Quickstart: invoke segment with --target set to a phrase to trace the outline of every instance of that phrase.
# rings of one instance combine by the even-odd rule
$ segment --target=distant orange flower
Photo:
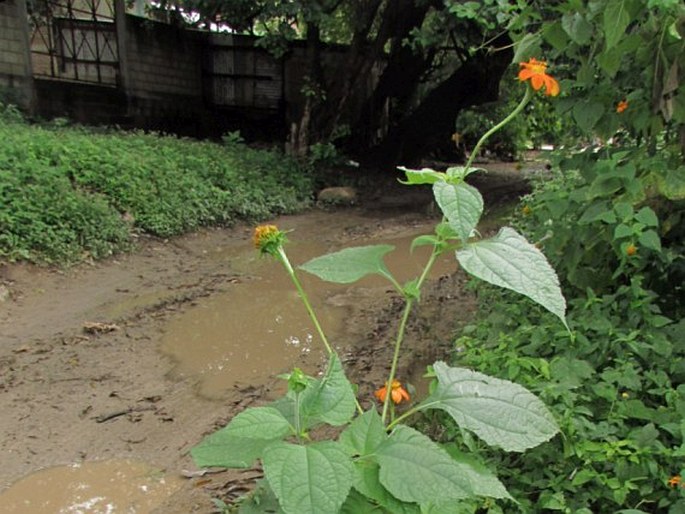
[[[557,81],[552,77],[546,73],[547,63],[544,61],[539,61],[532,57],[528,62],[524,62],[520,63],[521,69],[518,76],[519,80],[523,81],[530,80],[530,83],[534,90],[539,91],[544,85],[545,89],[545,94],[549,96],[557,96],[560,91],[560,87]]]
[[[407,391],[402,387],[401,383],[397,380],[393,380],[391,390],[391,398],[394,403],[398,404],[404,401],[410,402],[410,397]],[[385,402],[387,391],[387,386],[383,386],[374,393],[375,397],[381,402]]]
[[[621,113],[625,111],[629,106],[629,105],[626,99],[619,101],[616,107],[616,112],[620,114]]]
[[[670,478],[667,483],[670,487],[674,487],[674,488],[680,485],[682,486],[681,481],[682,483],[682,479],[680,475],[675,475]]]
[[[285,241],[285,233],[279,230],[277,226],[273,225],[260,225],[255,228],[253,236],[253,242],[255,246],[262,254],[267,254],[276,255]]]
[[[627,256],[633,256],[637,253],[637,249],[635,245],[634,244],[630,244],[626,249],[625,252]]]

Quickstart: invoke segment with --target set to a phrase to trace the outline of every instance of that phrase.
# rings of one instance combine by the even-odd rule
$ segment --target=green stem
[[[301,430],[300,407],[300,399],[301,393],[296,391],[295,396],[294,421],[295,425],[296,437],[299,444],[301,441]]]
[[[434,401],[429,403],[423,403],[414,407],[403,414],[396,419],[391,422],[386,428],[386,430],[389,430],[403,420],[418,412],[428,409],[441,403],[438,401]]]
[[[441,253],[437,245],[435,245],[430,256],[428,261],[417,283],[417,288],[420,289],[427,278],[429,273],[438,257]]]
[[[302,301],[321,339],[324,344],[329,356],[333,355],[334,351],[330,345],[307,296],[285,252],[284,248],[280,245],[277,256],[285,268],[295,286]],[[359,414],[363,414],[363,409],[355,395],[355,404]]]
[[[470,169],[471,164],[479,152],[481,147],[488,138],[503,127],[521,112],[532,98],[533,90],[528,84],[526,87],[526,91],[521,101],[513,111],[500,122],[485,133],[480,139],[474,148],[465,166],[466,170]]]
[[[404,294],[404,290],[401,284],[399,284],[392,274],[383,272],[382,271],[381,275],[388,279],[393,285],[399,294]]]
[[[391,399],[392,385],[397,369],[401,345],[404,337],[407,322],[414,300],[407,297],[404,311],[398,331],[390,373],[386,385],[386,396],[384,402],[382,414],[382,421],[384,425],[387,418],[388,410]],[[431,254],[417,282],[417,289],[420,289],[428,276],[431,269],[440,253],[437,246],[434,246]]]
[[[401,421],[422,410],[424,410],[424,406],[416,406],[407,411],[389,423],[386,429],[389,431],[396,425],[400,423]]]
[[[403,340],[409,315],[414,302],[410,297],[406,302],[404,312],[401,319],[395,346],[391,368],[388,380],[386,383],[386,394],[383,407],[382,416],[382,421],[384,425],[387,418],[388,410],[392,394],[392,383],[394,379],[397,367],[401,345]]]
[[[294,270],[282,246],[279,246],[277,256],[284,266],[296,288],[300,297],[303,302],[308,313],[320,337],[324,344],[329,356],[333,354],[333,351],[329,343],[307,296],[299,280],[296,275]]]

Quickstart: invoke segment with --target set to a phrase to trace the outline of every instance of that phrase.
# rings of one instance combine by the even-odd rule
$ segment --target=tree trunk
[[[306,96],[302,111],[295,122],[291,125],[290,140],[287,146],[291,155],[302,157],[308,154],[310,145],[320,139],[316,119],[321,106],[321,98],[323,77],[321,62],[321,50],[320,29],[318,25],[312,23],[307,26],[307,73],[305,77]]]
[[[363,160],[367,163],[392,168],[399,164],[412,165],[442,142],[449,140],[454,131],[456,117],[462,109],[498,99],[499,81],[511,62],[512,55],[511,51],[502,51],[488,55],[483,52],[471,57],[449,77],[430,92],[427,96],[416,108],[401,119],[395,126],[391,127],[386,138],[368,152]],[[506,42],[498,41],[495,46],[505,46]]]

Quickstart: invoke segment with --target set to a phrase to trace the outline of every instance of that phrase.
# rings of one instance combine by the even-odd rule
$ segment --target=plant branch
[[[386,383],[386,392],[382,414],[382,421],[384,426],[387,418],[389,405],[392,394],[392,383],[396,373],[401,345],[403,340],[409,315],[411,311],[414,301],[410,297],[406,301],[405,308],[401,319],[395,346],[389,377]]]
[[[314,324],[317,331],[329,355],[333,355],[333,351],[318,320],[318,319],[304,290],[282,246],[279,246],[277,256],[282,263],[289,275],[297,290],[298,294],[303,302],[311,320]]]
[[[483,144],[489,137],[507,124],[521,112],[532,98],[532,89],[528,84],[526,87],[526,91],[521,101],[513,111],[500,122],[485,133],[476,144],[464,168],[468,170]]]

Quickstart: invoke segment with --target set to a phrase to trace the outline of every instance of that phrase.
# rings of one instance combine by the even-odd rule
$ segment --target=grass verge
[[[176,235],[204,226],[229,226],[237,220],[256,220],[301,210],[310,204],[313,185],[312,171],[276,151],[252,149],[239,143],[218,144],[138,132],[106,131],[67,126],[57,123],[39,126],[27,123],[14,108],[0,105],[0,260],[68,264],[87,258],[101,258],[130,248],[133,234],[139,232],[165,237]]]

